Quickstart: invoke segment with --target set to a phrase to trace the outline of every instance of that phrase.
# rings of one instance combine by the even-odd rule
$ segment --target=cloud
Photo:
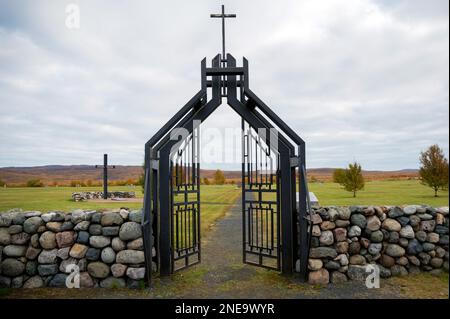
[[[59,164],[97,164],[105,151],[116,164],[142,164],[143,144],[200,88],[200,59],[206,56],[210,59],[220,50],[220,22],[207,17],[220,9],[220,3],[206,0],[192,2],[180,1],[165,2],[135,1],[130,4],[106,1],[28,1],[24,3],[0,0],[0,128],[0,166]],[[306,140],[308,167],[341,166],[356,158],[367,169],[397,169],[418,167],[418,152],[438,142],[448,155],[449,113],[449,26],[447,1],[371,1],[367,0],[285,1],[281,4],[271,1],[231,1],[225,1],[226,9],[237,13],[237,18],[227,22],[227,48],[239,61],[246,55],[250,64],[250,84],[254,91]],[[240,126],[239,118],[224,105],[203,126],[222,128]],[[80,4],[80,30],[70,30],[65,27],[65,5],[73,2]]]

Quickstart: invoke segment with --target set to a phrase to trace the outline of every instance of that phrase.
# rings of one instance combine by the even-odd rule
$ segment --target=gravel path
[[[193,287],[183,294],[186,298],[200,298],[204,297],[217,298],[398,298],[396,291],[380,289],[367,289],[364,284],[355,282],[338,285],[330,285],[326,287],[316,287],[298,282],[298,278],[288,277],[283,276],[275,271],[260,268],[242,263],[242,214],[241,197],[227,213],[225,217],[218,221],[204,239],[202,249],[202,262],[196,269],[205,271],[202,277],[201,284]],[[188,269],[183,272],[192,271]]]

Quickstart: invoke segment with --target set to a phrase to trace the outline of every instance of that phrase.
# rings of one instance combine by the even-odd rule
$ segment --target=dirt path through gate
[[[179,272],[174,277],[177,283],[170,288],[170,283],[165,287],[167,291],[163,292],[166,281],[160,283],[154,288],[161,291],[161,297],[169,298],[179,296],[186,298],[400,298],[405,297],[402,291],[402,287],[394,282],[384,281],[381,289],[367,289],[363,283],[352,282],[324,287],[314,286],[298,282],[298,278],[283,276],[277,272],[242,263],[242,214],[241,197],[237,202],[230,208],[224,217],[218,221],[204,237],[202,244],[202,263],[191,268]]]
[[[8,298],[139,298],[302,298],[448,298],[448,274],[437,277],[426,274],[381,280],[381,289],[367,289],[363,283],[351,282],[323,287],[300,283],[296,277],[285,277],[274,271],[260,268],[242,263],[241,198],[229,210],[223,218],[219,220],[203,238],[202,255],[202,263],[178,272],[169,278],[155,278],[154,287],[150,289],[134,290],[128,289],[60,289],[54,288],[32,289],[17,289],[6,291],[2,296]]]

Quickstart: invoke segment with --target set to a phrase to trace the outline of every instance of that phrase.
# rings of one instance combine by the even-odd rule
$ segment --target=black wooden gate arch
[[[242,67],[236,66],[236,60],[230,53],[225,58],[219,54],[212,61],[211,67],[207,67],[206,58],[201,61],[201,90],[167,122],[145,145],[145,184],[143,230],[147,282],[151,283],[153,262],[162,277],[201,261],[200,222],[201,215],[200,202],[199,132],[194,124],[205,121],[222,103],[223,98],[227,98],[227,104],[242,117],[243,137],[242,182],[243,262],[278,270],[285,274],[293,273],[298,261],[301,280],[306,280],[311,231],[309,196],[306,179],[305,156],[305,142],[261,100],[249,89],[248,62],[244,57]],[[173,134],[175,129],[185,129],[186,135]],[[152,246],[156,248],[156,256],[152,256]],[[296,192],[300,193],[297,202]],[[209,87],[212,93],[208,96]]]

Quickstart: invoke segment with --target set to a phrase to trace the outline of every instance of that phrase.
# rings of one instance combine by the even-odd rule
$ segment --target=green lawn
[[[142,208],[142,203],[126,203],[116,202],[106,203],[84,202],[74,202],[71,197],[72,192],[103,191],[103,187],[56,187],[28,188],[0,188],[0,211],[16,208],[20,208],[24,210],[36,210],[44,212],[52,210],[57,210],[68,211],[76,209],[98,209],[119,208],[125,206],[131,208]],[[137,197],[143,197],[141,187],[121,187],[109,187],[108,191],[135,191]]]
[[[449,195],[448,191],[439,192],[439,197],[434,198],[434,191],[430,188],[423,185],[418,181],[409,180],[403,181],[380,181],[366,182],[364,190],[358,192],[356,198],[352,198],[352,193],[346,191],[339,185],[335,183],[309,183],[309,190],[315,193],[319,201],[320,205],[324,206],[331,205],[384,205],[425,204],[435,207],[448,206],[449,202]]]
[[[317,196],[321,205],[392,205],[415,204],[427,204],[435,207],[448,206],[448,191],[440,192],[439,197],[435,198],[431,189],[422,185],[417,181],[377,181],[366,183],[365,189],[357,193],[357,197],[353,198],[351,193],[344,190],[336,183],[310,183],[309,187]],[[100,209],[117,208],[125,206],[132,209],[141,208],[141,202],[131,203],[116,202],[106,203],[84,202],[73,202],[70,197],[73,191],[101,190],[101,187],[74,188],[70,187],[47,187],[45,188],[0,188],[0,211],[16,208],[21,208],[25,210],[36,210],[43,211],[58,210],[69,211],[75,209]],[[202,203],[202,218],[210,225],[209,212],[213,212],[219,215],[223,215],[227,207],[233,203],[241,193],[234,185],[202,185],[201,199]],[[135,190],[137,197],[142,197],[143,195],[140,187],[110,187],[111,191]],[[211,218],[215,221],[216,215],[212,214]]]
[[[36,210],[44,212],[55,210],[70,211],[76,209],[108,209],[124,207],[132,209],[137,209],[142,207],[142,202],[137,202],[133,203],[115,202],[101,203],[89,201],[85,202],[76,202],[72,201],[71,196],[72,192],[79,191],[101,191],[102,187],[86,187],[82,188],[64,187],[46,187],[44,188],[0,188],[0,212],[15,208],[20,208],[24,210]],[[204,231],[219,218],[225,214],[230,205],[234,203],[242,192],[233,185],[203,185],[201,193],[201,230]],[[143,194],[140,187],[109,187],[109,191],[135,191],[137,197],[142,198]]]

